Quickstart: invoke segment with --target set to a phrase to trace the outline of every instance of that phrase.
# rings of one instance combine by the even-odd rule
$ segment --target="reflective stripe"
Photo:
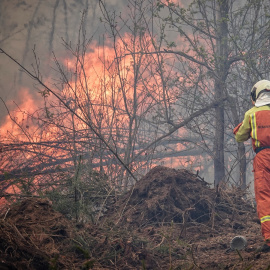
[[[270,216],[268,215],[269,216],[265,216],[260,219],[261,221],[261,223],[268,221],[270,221]]]
[[[260,142],[258,141],[257,134],[256,118],[256,116],[254,112],[251,116],[251,120],[252,132],[252,137],[255,141],[255,147],[260,147]]]

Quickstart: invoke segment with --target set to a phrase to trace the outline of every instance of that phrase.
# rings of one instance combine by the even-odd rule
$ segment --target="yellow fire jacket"
[[[270,105],[264,105],[266,106],[256,107],[255,106],[246,112],[243,122],[236,127],[234,129],[235,138],[237,142],[243,142],[247,140],[251,137],[252,139],[252,143],[254,151],[258,148],[270,146]]]

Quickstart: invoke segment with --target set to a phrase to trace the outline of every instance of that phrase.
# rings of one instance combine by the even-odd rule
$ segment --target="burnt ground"
[[[263,242],[257,217],[253,202],[243,191],[235,188],[224,188],[218,192],[210,188],[204,180],[187,170],[179,170],[158,166],[145,175],[130,191],[108,206],[108,211],[97,224],[88,223],[84,224],[76,224],[55,210],[49,200],[32,198],[26,199],[13,205],[3,213],[0,219],[0,269],[154,269],[270,269],[270,254],[255,251]],[[244,235],[248,241],[247,247],[239,252],[230,249],[230,240],[237,235]]]

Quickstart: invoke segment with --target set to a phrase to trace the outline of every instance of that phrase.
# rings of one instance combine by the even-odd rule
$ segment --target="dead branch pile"
[[[240,226],[241,220],[245,219],[244,215],[256,210],[252,208],[249,202],[245,200],[245,193],[239,189],[232,188],[222,190],[218,193],[213,189],[202,179],[188,170],[177,170],[161,166],[157,166],[150,171],[138,181],[132,190],[120,198],[111,208],[109,212],[113,212],[115,215],[107,215],[106,218],[114,221],[122,225],[130,225],[140,227],[151,225],[159,225],[172,222],[186,225],[190,223],[194,224],[201,223],[208,225],[213,229],[215,225],[223,224],[224,220],[233,226],[235,221]]]
[[[146,264],[153,266],[157,265],[151,254],[149,254],[143,246],[143,241],[130,232],[123,232],[120,228],[112,230],[110,226],[101,228],[93,224],[75,224],[53,209],[50,200],[30,198],[14,205],[4,214],[0,220],[0,269],[12,269],[16,270],[35,269],[39,270],[58,269],[115,269],[116,266],[122,269],[135,269],[138,265],[142,266],[142,260]]]
[[[49,267],[57,267],[63,269],[71,269],[76,266],[78,260],[82,265],[82,259],[76,255],[76,240],[73,238],[74,234],[73,224],[66,219],[63,215],[58,212],[54,211],[49,201],[44,199],[34,199],[30,198],[21,202],[11,208],[0,221],[0,256],[2,260],[2,269],[27,269],[49,269]]]
[[[250,253],[254,249],[254,245],[260,241],[259,224],[253,221],[255,210],[245,198],[245,192],[234,188],[224,189],[218,193],[199,177],[188,170],[179,170],[158,166],[153,169],[138,182],[131,191],[121,197],[111,205],[99,224],[75,224],[53,209],[49,200],[32,198],[24,200],[14,205],[0,217],[0,269],[120,269],[191,269],[197,265],[201,265],[203,269],[217,269],[222,258],[222,263],[227,262],[224,269],[233,269],[235,263],[239,262],[238,255],[224,253],[229,247],[229,240],[236,234],[245,234],[249,240],[249,245],[253,245],[244,256],[249,263],[259,264],[257,257],[250,257]],[[208,258],[211,253],[211,262]]]

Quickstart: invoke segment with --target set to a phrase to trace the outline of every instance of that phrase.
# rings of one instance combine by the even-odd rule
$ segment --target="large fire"
[[[3,175],[2,190],[14,192],[24,188],[37,194],[41,190],[49,183],[51,188],[59,184],[66,175],[80,176],[85,179],[93,169],[110,176],[108,180],[111,184],[126,188],[134,181],[119,164],[116,155],[130,170],[139,176],[154,165],[159,163],[176,167],[182,162],[181,166],[196,168],[196,157],[177,157],[171,158],[166,154],[170,151],[182,151],[186,147],[181,143],[174,143],[174,147],[168,140],[167,145],[161,142],[148,149],[143,155],[134,159],[137,153],[141,151],[156,139],[168,132],[171,127],[171,122],[179,121],[177,116],[180,112],[177,103],[180,93],[181,78],[174,69],[174,62],[170,55],[164,55],[156,53],[151,38],[146,34],[136,38],[126,35],[114,45],[110,44],[99,46],[95,43],[85,52],[78,52],[71,57],[56,62],[60,76],[57,83],[50,89],[59,96],[60,100],[44,88],[40,88],[40,99],[36,100],[29,93],[28,89],[21,88],[21,102],[1,127],[2,158],[0,168]],[[22,187],[20,178],[29,179],[28,187]],[[186,137],[185,131],[178,131],[177,136]],[[112,151],[108,151],[105,141]]]

